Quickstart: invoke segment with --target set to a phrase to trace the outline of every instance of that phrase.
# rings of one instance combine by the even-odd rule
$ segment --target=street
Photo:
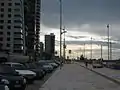
[[[60,69],[55,72],[45,83],[39,90],[120,90],[120,86],[117,84],[105,78],[90,71],[82,67],[77,64],[66,64],[66,66],[65,64],[61,70]]]

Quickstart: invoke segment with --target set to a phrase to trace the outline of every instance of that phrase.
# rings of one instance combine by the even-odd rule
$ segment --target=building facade
[[[55,49],[55,36],[52,32],[50,35],[45,35],[45,52],[48,56],[47,60],[48,59],[52,59],[50,58],[54,57]]]
[[[40,42],[39,37],[40,39],[39,35],[40,29],[40,10],[41,6],[40,8],[41,4],[41,0],[25,0],[25,23],[27,35],[26,38],[27,53],[27,55],[36,55],[36,53],[40,52]]]
[[[24,1],[22,0],[0,0],[0,49],[1,51],[5,51],[13,53],[17,53],[24,54],[25,52],[25,37],[24,33],[25,35],[24,22]]]
[[[44,50],[44,46],[43,42],[40,42],[40,57],[42,60]]]

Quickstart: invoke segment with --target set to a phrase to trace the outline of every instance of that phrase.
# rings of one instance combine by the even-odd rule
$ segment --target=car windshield
[[[31,63],[29,63],[25,65],[28,67],[26,68],[33,69],[37,67],[33,64]]]
[[[15,72],[15,70],[13,68],[4,66],[0,66],[0,73],[3,74],[17,74],[17,72]]]
[[[19,69],[22,70],[26,69],[24,65],[18,64],[13,64],[12,67],[19,70]]]

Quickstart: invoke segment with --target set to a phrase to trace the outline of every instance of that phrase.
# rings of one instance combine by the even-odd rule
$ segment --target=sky
[[[93,58],[99,58],[100,56],[100,43],[102,43],[103,47],[103,58],[107,59],[107,40],[104,39],[107,37],[107,24],[111,25],[110,26],[110,33],[111,41],[113,42],[112,46],[112,50],[113,58],[114,59],[120,58],[120,47],[119,43],[120,37],[119,31],[120,27],[120,9],[119,11],[120,5],[120,0],[62,0],[63,4],[63,27],[64,29],[64,25],[67,31],[66,36],[66,41],[67,47],[66,52],[71,49],[72,51],[72,58],[74,55],[74,57],[79,55],[82,54],[83,45],[85,42],[86,53],[86,57],[89,58],[90,58],[90,44],[91,36],[93,39]],[[56,50],[59,51],[59,29],[60,25],[59,20],[59,4],[60,6],[59,0],[42,0],[41,17],[41,32],[40,36],[41,36],[40,40],[43,41],[44,41],[44,35],[47,34],[51,33],[55,33],[56,37]]]

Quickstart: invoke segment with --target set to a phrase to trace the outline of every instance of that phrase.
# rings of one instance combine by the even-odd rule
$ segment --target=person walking
[[[88,62],[89,61],[85,60],[85,66],[88,67]]]

